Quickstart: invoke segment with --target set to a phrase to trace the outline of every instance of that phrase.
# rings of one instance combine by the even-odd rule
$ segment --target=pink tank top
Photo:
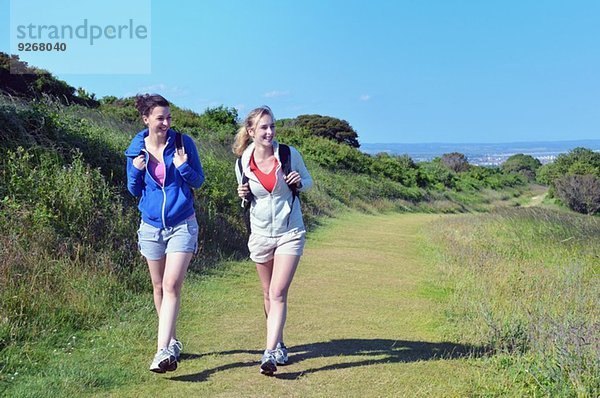
[[[165,172],[165,167],[164,163],[158,163],[152,160],[149,161],[148,169],[152,177],[162,186],[164,186]]]

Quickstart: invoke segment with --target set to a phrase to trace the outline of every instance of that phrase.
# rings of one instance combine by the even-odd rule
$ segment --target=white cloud
[[[371,95],[367,94],[364,94],[359,97],[359,99],[362,101],[369,101],[371,99]]]
[[[290,94],[289,91],[285,90],[287,91],[272,90],[274,91],[270,91],[264,94],[264,97],[269,98],[273,98],[287,96]]]
[[[188,94],[187,90],[184,89],[177,86],[170,86],[163,83],[158,83],[160,84],[156,84],[139,88],[136,93],[126,93],[125,97],[126,96],[133,96],[138,94],[151,93],[149,94],[156,93],[162,95],[166,97],[174,97],[183,96]]]

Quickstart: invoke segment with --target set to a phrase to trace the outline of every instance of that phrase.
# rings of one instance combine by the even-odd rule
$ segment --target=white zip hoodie
[[[248,177],[249,186],[253,196],[250,208],[250,216],[251,232],[264,236],[277,237],[293,230],[305,231],[299,198],[293,201],[293,193],[285,182],[279,155],[279,144],[273,140],[274,154],[278,162],[275,187],[271,193],[264,188],[256,176],[250,169],[250,159],[254,149],[254,143],[250,144],[242,154],[241,161],[244,174]],[[299,172],[301,179],[301,186],[297,191],[302,192],[312,187],[313,181],[300,154],[294,147],[290,146],[290,162],[291,170]],[[241,184],[242,177],[236,163],[235,168],[238,184]]]

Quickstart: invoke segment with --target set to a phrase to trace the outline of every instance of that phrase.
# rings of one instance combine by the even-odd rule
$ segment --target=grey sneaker
[[[278,365],[283,365],[287,364],[288,360],[288,352],[287,348],[284,344],[283,342],[279,342],[276,347],[275,356],[277,366]]]
[[[150,370],[157,373],[164,373],[167,371],[174,371],[177,367],[177,361],[171,350],[167,348],[163,348],[158,351],[155,356],[150,366]]]
[[[182,343],[178,340],[175,339],[169,346],[168,348],[171,350],[177,361],[181,360],[180,359],[180,355],[183,348],[183,347]]]
[[[276,362],[274,351],[266,350],[265,351],[261,359],[260,373],[268,376],[273,375],[273,373],[277,371]]]

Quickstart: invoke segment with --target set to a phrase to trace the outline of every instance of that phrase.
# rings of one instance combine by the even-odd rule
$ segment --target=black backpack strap
[[[243,185],[247,183],[248,183],[249,179],[245,174],[243,168],[241,160],[241,156],[240,158],[238,158],[236,162],[241,176],[241,184]],[[245,199],[246,200],[245,205],[245,210],[248,210],[253,194],[252,196],[251,190],[250,192]]]
[[[241,178],[241,183],[242,185],[245,184],[249,181],[249,178],[245,175],[241,161],[241,157],[237,159],[237,164],[242,180]]]
[[[244,210],[242,215],[246,229],[247,233],[249,234],[251,233],[250,214],[249,209],[251,204],[252,196],[251,191],[245,198],[244,206]],[[241,156],[236,162],[238,168],[241,175],[241,181],[242,185],[248,183],[249,179],[245,174],[243,170],[242,161],[241,163]]]
[[[181,133],[180,132],[176,132],[175,142],[176,144],[176,149],[178,150],[183,148],[183,138]]]
[[[279,156],[281,163],[283,174],[287,176],[291,171],[291,151],[289,146],[284,144],[279,144]],[[299,195],[296,184],[288,186],[292,192],[295,200],[295,198]]]
[[[279,144],[279,157],[281,162],[282,172],[286,177],[291,172],[291,151],[289,146],[284,144]],[[289,218],[291,215],[291,211],[293,208],[296,199],[299,195],[298,189],[296,184],[288,185],[288,186],[292,192],[292,202],[290,208],[290,214],[288,217],[287,224],[289,227]]]

